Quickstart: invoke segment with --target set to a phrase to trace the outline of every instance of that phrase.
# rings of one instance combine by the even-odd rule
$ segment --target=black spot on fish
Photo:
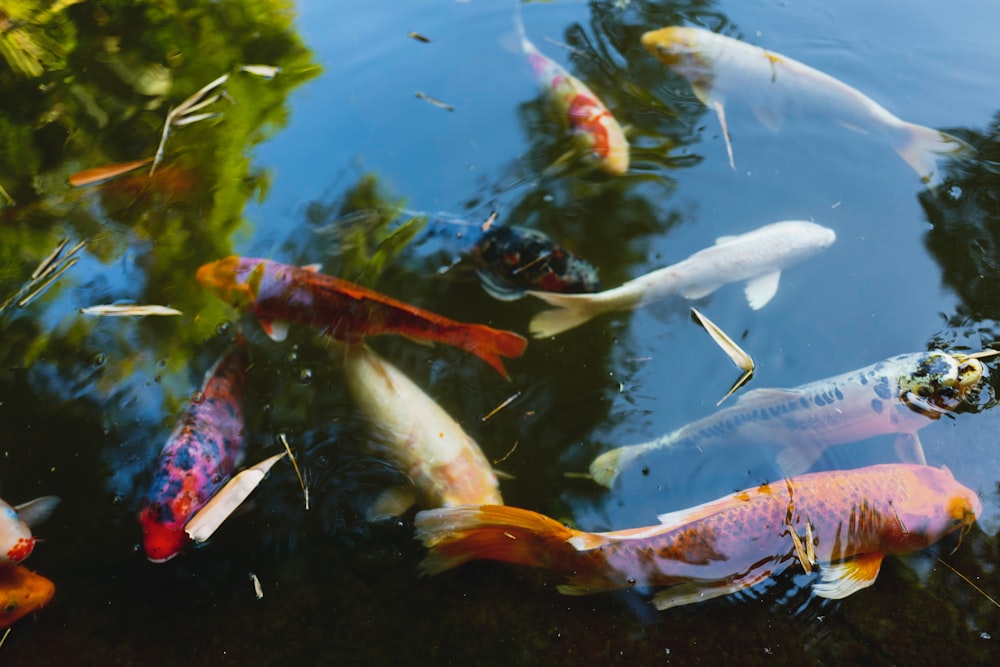
[[[892,392],[887,378],[882,378],[880,382],[873,388],[874,393],[880,398],[884,400],[889,400],[892,396]]]
[[[834,394],[835,394],[837,400],[844,400],[844,395],[841,390],[837,386],[834,390]]]
[[[826,404],[826,402],[822,394],[821,394],[814,396],[814,403],[818,406],[822,406]]]
[[[867,385],[868,383],[868,379],[866,375],[862,373],[862,374],[859,375],[859,381],[861,385]]]
[[[872,399],[871,403],[871,407],[874,412],[878,414],[882,413],[884,407],[882,401],[876,399]]]
[[[810,405],[809,400],[805,397],[799,398],[799,402],[802,408],[808,408]]]

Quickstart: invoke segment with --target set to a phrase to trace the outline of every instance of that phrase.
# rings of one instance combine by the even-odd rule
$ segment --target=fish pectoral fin
[[[492,273],[483,269],[476,269],[475,272],[480,281],[481,288],[495,299],[503,301],[514,301],[520,299],[526,295],[527,291],[507,284]]]
[[[752,110],[755,116],[761,124],[771,131],[776,132],[782,128],[785,120],[784,114],[779,110],[772,107],[758,106],[754,106]]]
[[[299,268],[309,272],[317,273],[321,271],[322,267],[321,263],[313,263],[311,264],[304,265]]]
[[[725,114],[724,107],[721,101],[717,100],[710,105],[715,111],[721,127],[726,147],[730,166],[735,172],[735,167],[733,153],[730,136],[727,125]]]
[[[793,477],[805,473],[813,466],[823,453],[824,448],[800,443],[786,448],[779,453],[776,460],[783,473],[787,477]]]
[[[411,487],[401,486],[387,489],[383,491],[367,510],[366,517],[369,522],[384,518],[401,516],[416,503],[415,490]]]
[[[895,444],[895,450],[901,461],[909,463],[915,463],[923,465],[927,464],[922,445],[916,433],[902,433],[897,436]]]
[[[403,337],[412,342],[420,345],[426,347],[434,347],[434,342],[430,340],[418,338],[411,336],[404,335]]]
[[[699,284],[682,288],[679,292],[682,297],[693,300],[707,296],[717,290],[722,284]]]
[[[872,585],[876,579],[882,562],[884,558],[884,554],[876,552],[857,555],[852,558],[834,563],[825,564],[820,569],[820,579],[813,584],[812,591],[818,596],[830,599],[843,599],[856,592]]]
[[[60,498],[55,496],[44,496],[32,500],[14,507],[20,519],[30,527],[34,527],[45,521],[60,502]]]
[[[269,338],[276,342],[283,342],[287,338],[289,327],[288,322],[282,321],[273,321],[261,319],[259,320],[261,328]]]
[[[662,611],[671,608],[700,602],[730,595],[754,586],[760,583],[772,575],[770,570],[732,582],[718,584],[686,582],[658,591],[652,598],[651,603],[657,610]]]
[[[579,532],[567,540],[567,543],[571,545],[576,551],[588,551],[605,545],[609,540],[605,537],[596,533]]]
[[[750,306],[754,310],[758,310],[768,303],[774,296],[778,289],[781,274],[780,270],[762,275],[750,280],[746,283],[745,292],[746,297]]]

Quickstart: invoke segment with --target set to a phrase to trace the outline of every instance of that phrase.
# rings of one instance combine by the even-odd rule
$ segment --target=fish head
[[[887,553],[906,554],[925,548],[956,530],[967,532],[983,510],[982,502],[974,491],[958,482],[947,467],[938,468],[913,464],[905,464],[904,481],[905,492],[893,498],[892,507],[893,516],[888,517],[889,529],[884,538]]]
[[[671,26],[644,33],[641,37],[641,43],[648,51],[664,64],[671,68],[675,68],[688,64],[699,51],[698,38],[698,30],[680,26]]]
[[[145,506],[140,514],[140,522],[143,534],[143,547],[148,559],[155,563],[163,563],[178,555],[186,545],[189,539],[183,528],[183,523],[174,521],[166,521],[161,515],[160,506]]]
[[[263,262],[250,262],[237,256],[230,256],[223,259],[208,263],[200,267],[196,273],[196,278],[203,286],[212,291],[221,299],[237,307],[247,307],[256,301],[266,268]]]
[[[55,589],[53,582],[20,566],[0,568],[0,628],[6,628],[23,617],[37,610],[49,602],[54,595]]]
[[[899,399],[912,410],[933,419],[937,419],[943,414],[952,412],[977,393],[980,387],[984,372],[983,364],[973,355],[955,355],[940,351],[931,351],[917,357],[914,364],[898,377]]]

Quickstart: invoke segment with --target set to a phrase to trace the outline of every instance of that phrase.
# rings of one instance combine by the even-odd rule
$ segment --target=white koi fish
[[[973,150],[967,143],[946,133],[902,120],[862,93],[837,79],[797,61],[738,40],[698,28],[673,26],[645,33],[640,41],[656,58],[689,80],[698,99],[716,112],[724,135],[730,164],[735,168],[724,106],[730,98],[745,100],[765,125],[775,129],[781,125],[783,110],[798,107],[807,101],[809,112],[828,116],[846,128],[885,139],[917,173],[924,183],[933,183],[936,175],[936,157],[942,155],[956,155]]]
[[[359,409],[373,427],[375,438],[386,457],[392,459],[412,481],[418,498],[408,490],[391,490],[378,501],[371,514],[400,514],[416,500],[425,508],[447,507],[465,504],[503,504],[496,476],[479,446],[444,410],[398,369],[362,343],[334,344],[343,351],[343,367],[348,389]]]
[[[779,444],[787,447],[778,455],[778,462],[786,476],[798,475],[808,470],[829,446],[854,442],[881,435],[897,433],[896,452],[905,461],[926,464],[917,431],[957,408],[969,396],[977,391],[983,378],[982,353],[969,355],[932,351],[899,355],[863,368],[789,389],[765,388],[749,391],[731,406],[650,442],[617,448],[598,456],[590,465],[591,477],[610,489],[620,472],[651,452],[681,445],[689,445],[701,448],[717,445]]]
[[[656,270],[627,282],[619,287],[592,294],[567,294],[533,291],[527,293],[558,307],[539,313],[530,322],[530,331],[535,338],[549,337],[573,328],[602,313],[634,309],[676,294],[688,299],[697,299],[708,295],[727,283],[747,281],[745,292],[751,308],[759,309],[771,300],[777,291],[782,269],[806,259],[832,244],[836,237],[833,230],[808,221],[784,221],[770,224],[740,235],[719,237],[714,246],[701,250],[679,263]]]

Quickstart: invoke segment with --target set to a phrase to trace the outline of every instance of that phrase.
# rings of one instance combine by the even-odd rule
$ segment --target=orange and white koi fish
[[[425,508],[446,507],[467,504],[503,504],[496,476],[478,444],[442,408],[396,367],[362,343],[342,345],[344,372],[348,389],[359,409],[373,427],[375,440],[386,457],[392,460],[412,481],[417,498],[406,490],[395,490],[378,501],[375,514],[400,514],[415,501]]]
[[[601,533],[580,532],[535,512],[510,507],[468,506],[419,512],[415,518],[416,536],[430,551],[420,567],[425,574],[436,574],[477,558],[548,569],[568,576],[568,582],[557,587],[562,594],[579,595],[637,587],[659,588],[652,601],[657,609],[665,609],[732,594],[756,585],[798,563],[807,571],[820,570],[811,591],[820,598],[841,599],[873,584],[885,555],[907,555],[929,546],[954,531],[971,525],[983,509],[977,494],[956,481],[949,470],[911,464],[888,464],[847,471],[820,472],[752,488],[695,507],[659,516],[660,525]]]
[[[611,175],[620,175],[627,172],[629,164],[629,144],[620,125],[600,99],[582,82],[557,63],[541,53],[527,37],[520,14],[520,2],[515,5],[515,21],[522,48],[536,77],[545,88],[561,114],[565,116],[572,134],[587,156],[591,157],[599,169]]]
[[[698,28],[673,26],[645,33],[640,42],[660,61],[689,80],[698,99],[716,112],[725,139],[730,165],[734,166],[731,142],[725,116],[725,104],[731,99],[745,100],[767,126],[779,127],[785,109],[802,107],[808,102],[808,112],[830,117],[842,127],[887,140],[925,183],[935,182],[937,156],[958,155],[973,150],[967,143],[944,132],[901,120],[870,98],[839,80],[797,61],[729,37]]]
[[[29,556],[38,540],[32,534],[30,526],[36,526],[45,520],[59,503],[60,499],[54,496],[44,496],[14,507],[0,499],[0,567],[18,564]]]
[[[410,305],[359,285],[311,270],[262,259],[232,256],[200,267],[196,279],[227,302],[250,311],[256,316],[265,332],[277,342],[286,338],[289,321],[318,326],[327,336],[347,342],[358,342],[368,335],[399,334],[418,341],[439,342],[457,347],[480,357],[506,378],[507,374],[500,357],[520,357],[526,346],[526,339],[512,332],[499,330],[483,325],[458,322]]]
[[[49,602],[54,595],[55,589],[53,582],[21,566],[0,567],[0,629],[6,628],[25,616],[36,611]]]

